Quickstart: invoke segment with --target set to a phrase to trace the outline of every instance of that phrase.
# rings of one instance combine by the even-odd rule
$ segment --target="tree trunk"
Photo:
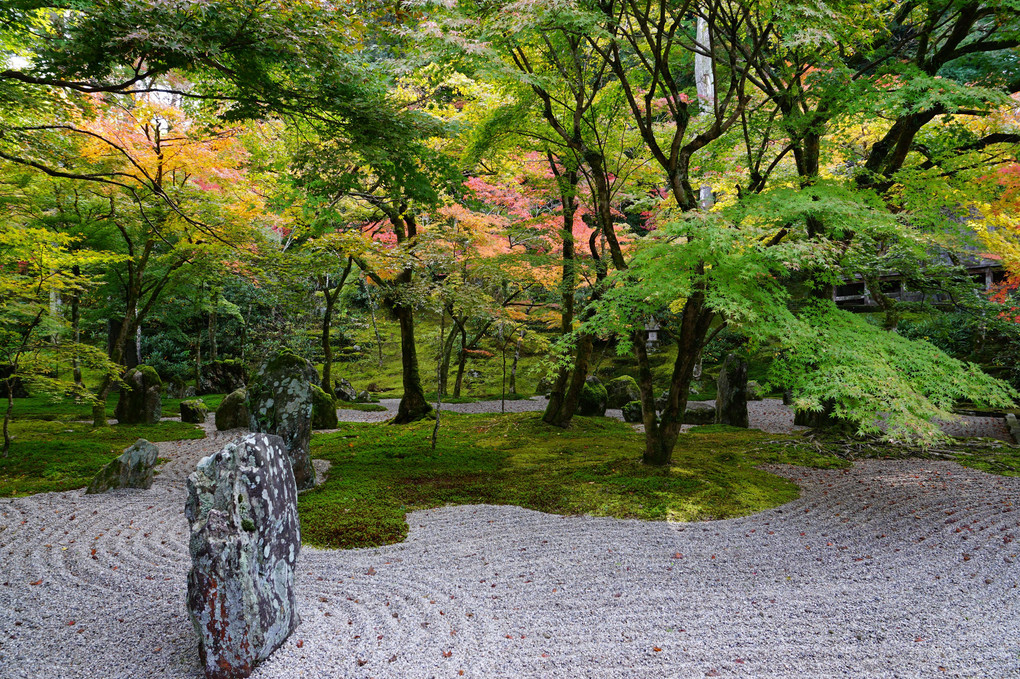
[[[679,333],[676,338],[677,346],[677,357],[674,363],[666,405],[662,412],[661,420],[656,420],[651,370],[644,342],[635,343],[639,365],[639,383],[642,393],[643,420],[645,424],[645,450],[642,461],[647,464],[659,466],[668,465],[678,437],[680,433],[694,371],[715,313],[705,309],[703,292],[696,292],[690,296],[685,304]],[[644,331],[638,335],[647,337]]]
[[[73,374],[73,378],[76,385],[80,387],[83,385],[82,376],[81,365],[78,347],[81,338],[80,327],[80,300],[81,294],[80,290],[75,289],[72,294],[71,301],[71,321],[72,339],[75,345],[72,358]],[[80,276],[80,269],[76,264],[73,268],[73,272],[76,277]]]
[[[137,314],[137,298],[129,293],[127,307],[117,335],[111,347],[110,356],[112,362],[120,365],[124,365],[125,349],[132,329],[130,327]],[[108,375],[104,375],[95,395],[96,400],[92,407],[93,427],[100,428],[107,426],[106,411],[106,403],[113,386],[113,379]]]
[[[8,456],[11,442],[9,430],[9,422],[12,416],[14,402],[13,397],[14,386],[12,378],[5,381],[7,389],[7,404],[3,421],[3,442],[2,451],[0,451],[0,456],[5,458]]]
[[[517,384],[516,380],[517,376],[517,370],[520,357],[523,340],[526,331],[523,327],[520,331],[518,339],[516,343],[514,356],[510,376],[509,390],[511,394],[517,395]]]
[[[458,357],[458,369],[454,388],[453,397],[460,398],[463,382],[463,378],[465,373],[467,356],[465,349],[467,348],[467,335],[465,326],[461,323],[460,327],[461,345],[460,353]]]
[[[328,394],[332,394],[332,378],[331,371],[333,358],[333,354],[330,339],[332,318],[335,303],[339,295],[339,287],[331,297],[327,288],[323,291],[326,305],[322,323],[321,342],[324,357],[321,381],[321,388]]]
[[[217,341],[216,337],[217,323],[218,316],[217,311],[219,299],[219,290],[213,292],[211,303],[211,308],[208,320],[209,352],[209,358],[210,362],[216,361],[218,356]]]
[[[440,346],[442,352],[440,370],[438,380],[438,394],[442,396],[446,396],[448,392],[448,378],[453,349],[458,333],[458,329],[456,321],[451,328],[450,334]],[[445,321],[445,315],[442,320]]]
[[[393,310],[399,321],[401,336],[402,383],[404,392],[399,405],[397,414],[393,421],[394,424],[404,424],[416,421],[428,415],[432,409],[425,396],[422,388],[415,343],[413,309],[407,304],[394,304]]]

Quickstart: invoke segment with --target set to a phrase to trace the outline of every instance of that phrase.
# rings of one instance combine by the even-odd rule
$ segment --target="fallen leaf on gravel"
[[[298,648],[302,648],[304,644],[303,639],[299,639],[296,644],[296,645]]]
[[[42,584],[43,580],[41,578],[40,580],[33,582],[30,583],[30,585],[35,586]]]
[[[367,664],[368,660],[358,658],[357,661],[358,666],[363,666]]]
[[[70,620],[67,624],[68,626],[72,626],[76,624],[76,621],[74,620]]]
[[[395,654],[390,658],[389,658],[388,662],[391,663],[395,662],[397,659],[397,655]]]
[[[707,677],[716,677],[721,676],[721,675],[718,670],[714,669],[712,669],[705,673],[706,678]]]
[[[653,647],[653,651],[656,652],[661,652],[662,650],[662,648],[658,647]]]
[[[375,575],[376,573],[376,569],[375,571],[374,567],[370,567],[366,572],[366,575]]]
[[[442,654],[444,658],[450,658],[452,655],[452,651],[444,651]]]

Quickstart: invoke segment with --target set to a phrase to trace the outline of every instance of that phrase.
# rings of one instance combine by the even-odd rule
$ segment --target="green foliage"
[[[977,366],[954,359],[930,344],[881,329],[860,316],[839,310],[832,303],[820,302],[808,306],[794,324],[783,324],[781,336],[772,328],[773,338],[782,340],[782,350],[770,371],[770,380],[795,390],[795,408],[821,411],[827,403],[834,403],[833,415],[854,423],[861,434],[881,434],[891,440],[914,440],[926,445],[946,439],[935,420],[952,420],[952,409],[957,400],[966,398],[991,406],[1008,407],[1014,403],[1018,393],[1006,384],[983,373]]]
[[[193,425],[176,422],[163,422],[153,425],[120,425],[94,430],[88,425],[75,422],[48,422],[37,420],[17,420],[11,423],[13,441],[8,458],[0,458],[0,496],[15,496],[46,492],[63,491],[86,487],[98,471],[141,437],[153,442],[204,438],[203,430]]]
[[[443,433],[434,454],[430,450],[431,422],[398,427],[342,423],[338,433],[312,436],[312,457],[327,459],[334,465],[324,484],[299,496],[303,540],[315,546],[349,548],[374,546],[402,541],[408,530],[404,517],[408,511],[452,504],[511,504],[546,512],[678,521],[730,518],[758,511],[792,500],[798,495],[795,484],[755,468],[760,461],[745,454],[746,449],[769,438],[759,432],[709,430],[682,435],[678,454],[669,468],[653,468],[638,463],[643,440],[628,424],[603,418],[580,418],[567,430],[544,425],[535,413],[500,416],[443,413]]]

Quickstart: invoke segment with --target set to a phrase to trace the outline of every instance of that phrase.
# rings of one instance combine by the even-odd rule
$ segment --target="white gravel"
[[[302,625],[286,645],[254,673],[259,679],[303,677],[401,678],[464,677],[1020,677],[1020,502],[1020,479],[988,475],[947,461],[863,461],[845,472],[777,468],[802,486],[801,499],[744,519],[678,525],[584,517],[560,517],[513,507],[462,506],[409,514],[410,536],[405,543],[384,548],[346,551],[302,550],[298,582]],[[184,479],[200,456],[221,448],[229,436],[159,445],[169,460],[152,489],[86,497],[81,490],[0,501],[0,678],[198,678],[197,642],[185,610],[185,580],[188,564]]]

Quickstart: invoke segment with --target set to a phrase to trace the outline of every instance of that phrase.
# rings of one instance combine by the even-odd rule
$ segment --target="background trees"
[[[460,394],[468,356],[482,345],[513,357],[524,336],[543,346],[558,335],[546,423],[567,426],[600,350],[630,352],[643,397],[646,463],[668,463],[705,349],[725,327],[768,362],[770,388],[792,391],[797,408],[827,411],[871,433],[881,412],[892,436],[934,438],[933,417],[945,417],[957,398],[1007,404],[1009,391],[927,345],[917,329],[948,309],[970,315],[979,346],[1012,343],[1008,294],[1016,276],[1016,100],[1020,19],[1012,5],[989,2],[836,3],[691,1],[678,4],[578,0],[391,9],[300,3],[214,5],[107,3],[59,12],[41,2],[19,2],[3,10],[0,155],[6,175],[32,173],[32,191],[3,189],[10,203],[45,227],[67,254],[113,253],[93,286],[80,263],[52,313],[122,366],[149,355],[179,378],[224,355],[255,362],[267,347],[286,343],[322,360],[322,388],[332,388],[337,343],[350,339],[335,317],[377,319],[372,297],[399,324],[402,401],[397,423],[422,418],[430,409],[419,349],[421,321],[439,325],[436,394]],[[882,314],[879,328],[834,306],[832,290],[850,280],[866,285]],[[1007,268],[992,301],[974,293],[964,269],[975,253],[998,256]],[[645,344],[650,324],[669,338],[671,357],[664,369]],[[885,284],[897,276],[924,294],[919,302],[885,293]],[[97,425],[114,379],[95,385]]]

